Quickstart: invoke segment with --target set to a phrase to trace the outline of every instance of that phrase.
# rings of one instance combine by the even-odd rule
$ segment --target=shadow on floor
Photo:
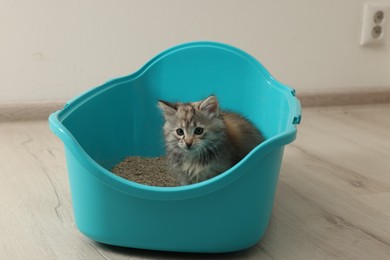
[[[246,258],[246,259],[254,257],[259,250],[262,250],[256,247],[256,245],[252,247],[242,251],[233,252],[229,253],[185,253],[171,252],[161,251],[147,250],[131,248],[115,246],[100,243],[96,242],[92,242],[95,246],[105,252],[111,252],[123,256],[128,256],[133,258],[146,259],[241,259]]]

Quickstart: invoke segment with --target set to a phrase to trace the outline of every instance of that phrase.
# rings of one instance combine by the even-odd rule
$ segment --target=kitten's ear
[[[172,116],[176,114],[177,109],[177,105],[174,103],[167,102],[165,101],[159,100],[158,103],[159,106],[162,110],[166,116]]]
[[[199,110],[207,112],[211,117],[218,116],[219,114],[219,104],[217,98],[214,96],[210,96],[204,100],[200,102],[199,106]]]

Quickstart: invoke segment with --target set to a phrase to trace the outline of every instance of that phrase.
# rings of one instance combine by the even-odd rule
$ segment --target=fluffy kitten
[[[165,123],[163,128],[166,142],[166,151],[170,172],[178,176],[181,184],[184,185],[195,183],[211,178],[227,170],[238,162],[249,152],[256,146],[264,140],[259,130],[246,119],[238,114],[231,112],[221,111],[216,96],[210,96],[204,100],[191,103],[172,103],[164,101],[159,101],[159,105],[164,113]]]

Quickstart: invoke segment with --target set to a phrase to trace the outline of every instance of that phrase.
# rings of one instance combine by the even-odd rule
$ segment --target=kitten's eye
[[[204,129],[205,128],[198,127],[194,129],[196,130],[193,132],[197,135],[201,135],[203,133]]]
[[[177,135],[182,136],[184,135],[184,130],[180,128],[179,127],[176,131]]]

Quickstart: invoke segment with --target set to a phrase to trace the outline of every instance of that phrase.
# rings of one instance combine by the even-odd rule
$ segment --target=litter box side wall
[[[138,198],[118,191],[97,179],[89,169],[84,168],[70,150],[66,148],[70,184],[74,211],[76,223],[80,231],[93,240],[104,243],[113,245],[146,249],[183,252],[208,252],[212,253],[242,250],[256,244],[265,232],[272,212],[275,191],[283,153],[283,147],[276,149],[269,153],[265,157],[250,164],[243,169],[246,173],[234,183],[202,196],[179,200],[158,200]]]

